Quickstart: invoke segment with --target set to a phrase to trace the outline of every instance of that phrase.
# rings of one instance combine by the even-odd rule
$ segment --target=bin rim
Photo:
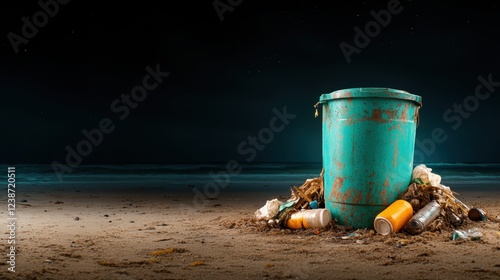
[[[361,98],[387,98],[407,100],[415,102],[421,107],[422,97],[417,95],[411,94],[405,91],[389,88],[367,87],[362,88],[352,88],[333,91],[332,93],[321,94],[319,103],[325,103],[328,101],[336,99]]]

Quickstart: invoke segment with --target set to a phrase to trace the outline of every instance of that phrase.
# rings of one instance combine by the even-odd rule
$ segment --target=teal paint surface
[[[328,94],[324,94],[319,98],[322,105],[322,136],[325,198],[326,208],[331,211],[333,219],[337,219],[340,224],[353,226],[355,228],[372,228],[374,218],[400,196],[410,183],[413,166],[413,162],[416,128],[418,120],[418,113],[421,106],[421,97],[404,91],[385,88],[354,88],[336,91]]]

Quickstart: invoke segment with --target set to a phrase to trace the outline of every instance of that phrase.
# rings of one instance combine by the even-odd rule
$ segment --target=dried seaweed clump
[[[321,171],[320,176],[312,179],[308,179],[304,182],[302,186],[298,187],[294,186],[291,189],[291,198],[287,201],[298,200],[295,204],[295,209],[306,209],[310,208],[309,203],[313,201],[317,201],[319,208],[324,207],[324,191],[323,180],[324,170]]]

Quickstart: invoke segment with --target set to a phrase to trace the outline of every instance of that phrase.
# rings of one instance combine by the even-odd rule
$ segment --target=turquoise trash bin
[[[421,97],[404,91],[386,88],[352,88],[321,95],[320,100],[322,107],[322,137],[325,205],[331,212],[333,219],[337,219],[338,223],[356,228],[373,228],[374,218],[400,196],[409,184],[412,172],[416,129],[421,101]]]

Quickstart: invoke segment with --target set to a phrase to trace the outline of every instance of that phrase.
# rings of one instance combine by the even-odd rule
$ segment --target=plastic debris
[[[408,239],[399,239],[396,243],[396,247],[400,248],[408,245],[412,243],[412,241]]]
[[[432,186],[436,187],[440,185],[441,180],[441,176],[438,175],[431,172],[432,170],[433,169],[427,167],[423,164],[419,164],[421,165],[416,166],[412,172],[412,176],[413,180],[419,179],[420,180],[422,184],[429,184]]]
[[[436,200],[439,204],[441,208],[438,218],[431,223],[428,229],[433,231],[442,229],[444,227],[459,227],[466,221],[469,210],[469,207],[455,197],[450,188],[441,184],[441,178],[439,175],[432,173],[432,169],[422,164],[414,168],[412,175],[412,180],[407,190],[399,197],[411,203],[414,208],[414,211],[418,211],[426,205],[432,200]]]
[[[278,220],[276,219],[271,219],[268,221],[268,225],[272,227],[274,227],[278,225]]]
[[[327,226],[330,222],[332,220],[330,211],[326,209],[309,209],[307,210],[302,210],[291,214],[289,219],[288,219],[286,224],[288,228],[292,229],[311,228],[323,228]]]
[[[291,189],[291,196],[287,201],[278,205],[278,209],[276,213],[274,206],[265,207],[272,202],[270,201],[255,213],[255,217],[258,219],[275,219],[278,221],[268,221],[268,224],[272,226],[279,225],[280,227],[294,229],[320,227],[325,227],[332,220],[330,211],[324,208],[323,169],[319,177],[311,179],[307,179],[301,187],[293,186]],[[301,217],[305,215],[298,210],[306,210],[308,209],[312,209],[321,214],[314,214],[317,215],[321,215],[313,222],[309,221],[309,224],[307,224],[308,219],[313,219],[310,217]]]
[[[309,204],[310,208],[313,209],[317,209],[318,207],[319,206],[317,201],[315,199],[313,202],[312,200]]]
[[[279,207],[284,203],[276,199],[272,199],[274,200],[268,200],[265,205],[256,211],[254,215],[258,219],[270,219],[276,216],[279,210]]]
[[[353,232],[346,236],[341,236],[341,239],[346,240],[352,238],[358,237],[361,235],[355,232]]]
[[[279,212],[280,212],[287,208],[294,207],[297,201],[295,200],[291,200],[287,202],[282,204],[279,208]]]
[[[476,228],[469,228],[471,229],[463,230],[455,230],[453,231],[451,239],[454,240],[463,239],[474,240],[478,240],[482,237],[482,233]]]

